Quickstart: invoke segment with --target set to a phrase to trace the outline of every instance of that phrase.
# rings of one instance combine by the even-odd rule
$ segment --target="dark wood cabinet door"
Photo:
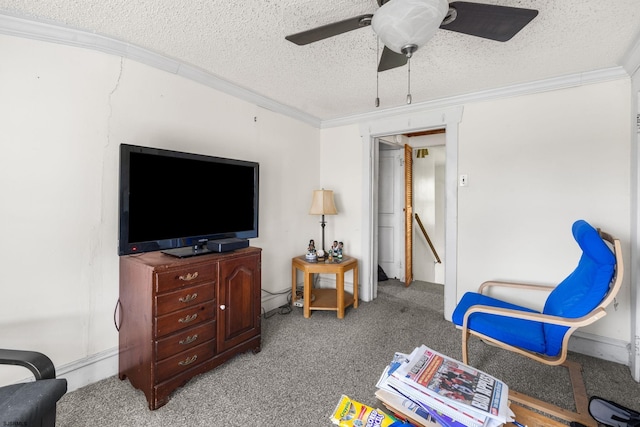
[[[240,257],[227,260],[220,263],[220,276],[218,294],[218,352],[224,351],[244,342],[249,339],[259,335],[261,331],[260,313],[261,309],[261,302],[260,298],[261,284],[260,257],[258,253],[244,257]]]

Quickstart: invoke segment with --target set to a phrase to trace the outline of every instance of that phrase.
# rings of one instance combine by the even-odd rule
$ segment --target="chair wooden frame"
[[[576,407],[576,412],[569,411],[520,393],[514,391],[510,391],[510,399],[524,406],[528,406],[568,421],[577,421],[588,426],[598,426],[588,412],[588,401],[579,363],[566,360],[569,340],[572,333],[579,328],[593,323],[606,315],[606,308],[615,298],[622,284],[624,273],[623,260],[620,241],[609,234],[598,229],[599,235],[612,245],[616,262],[614,274],[609,290],[598,306],[586,315],[579,318],[568,318],[481,305],[472,306],[465,314],[462,327],[462,355],[463,363],[468,364],[468,339],[472,335],[501,348],[520,354],[547,365],[562,365],[569,369]],[[560,325],[570,327],[563,339],[561,351],[557,357],[550,357],[513,346],[472,330],[468,329],[468,319],[471,314],[478,312],[501,315],[516,318]],[[492,287],[505,287],[526,290],[537,290],[550,292],[556,287],[552,286],[496,281],[488,281],[481,284],[478,290],[480,294]]]

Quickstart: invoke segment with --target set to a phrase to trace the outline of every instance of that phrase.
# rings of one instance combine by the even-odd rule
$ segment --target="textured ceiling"
[[[377,74],[377,40],[370,26],[305,46],[298,46],[285,40],[286,35],[377,10],[376,0],[208,0],[0,0],[0,13],[59,25],[102,35],[133,44],[201,69],[236,85],[322,120],[338,118],[404,105],[408,87],[406,66]],[[415,54],[411,62],[411,92],[414,104],[480,91],[556,77],[620,66],[627,51],[638,38],[640,27],[640,0],[483,0],[477,2],[536,9],[539,15],[509,42],[502,43],[442,30]],[[380,101],[379,109],[374,106],[377,79]]]

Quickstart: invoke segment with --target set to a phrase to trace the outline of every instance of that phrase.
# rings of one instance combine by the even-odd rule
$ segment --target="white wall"
[[[493,279],[557,284],[571,272],[577,263],[580,252],[571,234],[571,225],[576,220],[582,218],[620,238],[626,265],[630,265],[630,190],[629,79],[623,79],[529,95],[466,104],[458,131],[458,174],[468,174],[468,187],[457,188],[457,256],[457,283],[447,285],[457,286],[458,300],[466,290],[477,290],[481,282]],[[627,364],[630,335],[629,278],[627,274],[615,306],[610,307],[605,318],[583,330],[590,338],[614,348],[616,354],[603,356]],[[322,159],[321,174],[329,174],[334,167],[331,159]],[[362,140],[354,137],[341,145],[362,146]],[[422,114],[426,116],[435,112],[426,109]],[[347,133],[349,126],[337,127]],[[323,135],[335,129],[323,129]],[[419,117],[420,113],[413,111],[412,116]],[[533,298],[527,298],[526,303],[531,304]]]
[[[327,164],[320,171],[319,187],[334,191],[335,202],[338,214],[334,216],[324,216],[327,222],[325,230],[325,243],[328,248],[334,240],[342,241],[344,245],[344,252],[361,260],[362,254],[362,244],[361,240],[362,230],[360,219],[362,214],[362,167],[361,158],[362,148],[360,143],[359,130],[355,125],[328,129],[321,131],[320,146],[320,165]],[[351,291],[353,284],[353,275],[351,271],[345,274],[345,288]],[[316,236],[316,243],[321,241],[321,226],[316,225],[317,229],[312,236]],[[322,276],[325,282],[336,282],[329,276]],[[320,218],[315,216],[315,222],[319,222]]]
[[[320,156],[320,165],[326,164],[328,166],[320,168],[320,185],[327,189],[333,189],[338,212],[336,216],[324,217],[333,224],[333,227],[328,224],[325,232],[327,241],[340,240],[344,242],[346,251],[350,254],[358,255],[361,251],[360,235],[361,231],[358,223],[361,213],[361,193],[362,181],[361,146],[357,127],[350,126],[338,128],[332,128],[321,131]]]
[[[444,248],[445,238],[444,234],[445,194],[445,134],[440,134],[411,138],[409,142],[414,149],[413,172],[413,182],[414,212],[418,214],[441,262],[436,264],[436,258],[416,220],[414,218],[413,237],[413,267],[414,279],[442,284],[444,283],[445,255]],[[425,158],[415,158],[416,147],[428,147],[429,153]]]
[[[0,344],[7,348],[34,349],[48,354],[60,369],[103,353],[116,354],[118,341],[112,317],[118,296],[117,217],[118,146],[123,142],[261,162],[260,237],[250,244],[263,248],[262,289],[274,293],[291,289],[290,258],[304,252],[308,235],[317,232],[317,221],[308,212],[312,190],[318,188],[320,172],[320,131],[307,124],[261,108],[173,74],[115,56],[84,49],[0,35],[0,112],[2,133],[0,163],[0,257],[3,272],[0,317]],[[20,367],[0,370],[0,383],[28,376]],[[286,300],[286,293],[275,299],[265,292],[262,305],[269,310]],[[231,183],[211,183],[212,187]],[[73,383],[70,390],[84,384]]]
[[[459,173],[468,175],[468,186],[458,188],[458,207],[458,297],[466,290],[474,290],[482,281],[496,279],[556,284],[566,277],[577,264],[580,252],[571,234],[571,224],[578,219],[584,219],[620,238],[629,264],[630,200],[630,177],[628,116],[629,106],[629,80],[611,82],[508,99],[467,105],[460,129],[459,152]],[[582,330],[615,339],[629,341],[629,280],[628,276],[618,298],[617,312],[612,307],[604,319]],[[519,302],[531,303],[533,297],[522,295]]]

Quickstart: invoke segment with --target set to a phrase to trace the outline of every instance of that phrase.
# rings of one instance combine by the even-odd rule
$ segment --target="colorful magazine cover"
[[[396,352],[392,360],[384,370],[376,385],[383,393],[375,393],[385,404],[389,404],[393,406],[397,406],[398,402],[403,402],[403,405],[407,407],[417,415],[427,419],[435,419],[442,427],[467,427],[467,425],[452,418],[441,411],[428,406],[423,402],[411,396],[405,392],[404,393],[388,383],[389,377],[401,366],[408,363],[411,356],[403,353]],[[485,423],[486,417],[473,417],[471,420],[461,414],[458,418],[463,420],[468,423],[479,426]],[[457,412],[458,410],[454,408],[450,410]],[[389,396],[396,396],[393,399]],[[414,352],[419,351],[416,348]]]
[[[483,372],[434,351],[423,345],[413,351],[409,358],[409,362],[401,365],[389,376],[388,383],[393,387],[401,389],[417,399],[421,394],[430,396],[436,402],[443,402],[449,407],[458,408],[458,411],[477,416],[479,422],[485,417],[489,417],[501,423],[506,423],[510,414],[508,406],[508,386],[501,381]],[[450,416],[446,408],[433,407]]]

